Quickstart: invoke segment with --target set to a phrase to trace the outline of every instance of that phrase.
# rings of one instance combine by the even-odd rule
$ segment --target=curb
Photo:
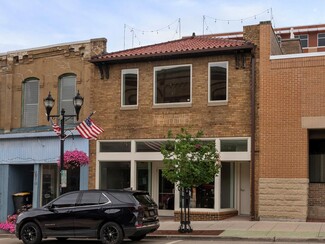
[[[205,239],[210,240],[214,240],[219,239],[217,240],[234,241],[243,241],[262,242],[285,242],[304,243],[308,242],[317,243],[323,243],[325,242],[325,238],[301,238],[279,237],[235,237],[227,236],[207,235],[147,235],[146,238],[149,239],[183,239],[200,240]]]

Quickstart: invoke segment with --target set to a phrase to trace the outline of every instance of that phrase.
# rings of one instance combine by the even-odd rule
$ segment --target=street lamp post
[[[48,96],[44,100],[44,104],[46,109],[47,119],[49,122],[50,118],[55,117],[60,119],[60,125],[61,129],[60,134],[60,177],[59,182],[60,180],[59,188],[59,192],[60,196],[63,192],[63,188],[67,185],[63,184],[66,179],[66,172],[64,169],[64,151],[65,133],[64,129],[65,125],[65,119],[73,118],[75,117],[79,120],[79,113],[81,108],[83,104],[83,97],[80,96],[79,92],[79,90],[77,94],[73,99],[73,104],[75,108],[76,114],[74,115],[67,115],[65,114],[65,110],[66,109],[62,108],[60,114],[56,115],[50,115],[52,109],[54,105],[55,101],[49,92]]]

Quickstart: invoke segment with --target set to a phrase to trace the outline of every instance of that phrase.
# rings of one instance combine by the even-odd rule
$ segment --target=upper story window
[[[23,104],[22,119],[22,127],[30,127],[37,126],[38,124],[38,114],[39,92],[39,80],[35,78],[30,78],[32,79],[28,79],[23,82],[23,95],[22,100]]]
[[[228,100],[228,62],[212,62],[214,63],[209,63],[209,82],[208,90],[209,96],[208,101],[211,102],[218,102],[223,101],[223,102]]]
[[[73,105],[73,98],[75,97],[76,91],[76,75],[70,74],[68,75],[64,75],[60,77],[59,82],[59,102],[60,100],[59,107],[60,105],[59,109],[60,111],[63,107],[65,110],[65,114],[70,115],[76,114],[75,113],[75,109]]]
[[[300,39],[301,47],[303,48],[308,47],[308,35],[306,34],[302,34],[304,35],[295,35],[295,38],[299,38]]]
[[[325,33],[319,33],[318,36],[318,46],[325,46]]]
[[[191,103],[191,92],[192,70],[192,65],[178,65],[174,66],[154,67],[154,105],[167,104],[187,104]]]
[[[124,107],[129,107],[136,106],[138,103],[138,69],[125,69],[127,70],[122,70],[121,91],[121,106]]]

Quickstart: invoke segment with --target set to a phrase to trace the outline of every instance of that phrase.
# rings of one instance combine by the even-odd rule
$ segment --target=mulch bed
[[[150,234],[151,235],[164,235],[168,236],[169,235],[219,235],[224,231],[222,230],[192,230],[194,231],[187,233],[182,233],[177,231],[179,230],[156,230],[156,231]]]

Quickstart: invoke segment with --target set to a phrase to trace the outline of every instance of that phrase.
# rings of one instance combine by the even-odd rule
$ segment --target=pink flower
[[[66,151],[64,154],[64,168],[68,169],[70,168],[74,168],[87,165],[89,164],[89,158],[86,153],[82,151],[75,150],[73,151]],[[60,160],[58,160],[58,166],[60,166]]]

